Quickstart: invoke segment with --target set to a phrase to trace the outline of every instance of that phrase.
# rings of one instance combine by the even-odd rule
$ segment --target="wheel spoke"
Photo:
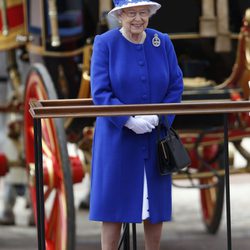
[[[48,148],[47,143],[44,139],[43,137],[42,139],[42,146],[43,154],[47,155],[48,157],[52,157],[53,154],[49,147]],[[34,144],[34,131],[32,126],[30,126],[28,130],[28,133],[30,138],[33,142]]]
[[[60,201],[60,213],[63,218],[65,218],[65,220],[60,220],[60,224],[58,228],[59,228],[63,229],[59,232],[57,232],[57,237],[60,242],[61,247],[63,247],[60,249],[66,249],[65,240],[62,239],[68,239],[67,230],[67,226],[68,228],[67,221],[66,203],[65,192],[65,191],[63,187],[62,185],[62,190],[60,190],[59,203]]]
[[[55,147],[53,135],[52,128],[52,121],[49,121],[49,119],[43,119],[42,122],[42,130],[43,138],[46,142],[48,147],[50,148],[52,152],[55,152],[56,151],[56,147]]]
[[[53,241],[54,241],[54,235],[57,228],[58,220],[58,213],[59,205],[58,194],[56,193],[55,197],[54,197],[51,211],[50,216],[49,216],[47,221],[46,222],[46,239]],[[47,211],[46,211],[47,213],[49,212]]]
[[[44,154],[49,157],[52,158],[53,154],[53,151],[51,151],[47,144],[47,143],[44,139],[43,137],[42,140],[42,146],[43,154]]]
[[[65,205],[64,194],[60,191],[62,190],[57,190],[53,202],[53,206],[48,220],[46,223],[47,226],[46,231],[46,239],[50,242],[54,242],[58,249],[65,249],[65,246],[62,246],[65,244],[64,240],[66,236],[65,234],[67,225],[59,218],[66,218],[66,209]]]
[[[213,211],[213,207],[214,209],[213,203],[211,197],[211,193],[210,189],[212,189],[210,188],[206,190],[205,191],[205,196],[207,211],[208,214],[207,218],[208,220],[212,217]],[[209,181],[206,181],[207,184],[209,184]]]
[[[47,188],[47,189],[44,193],[44,199],[45,203],[47,199],[48,201],[48,199],[51,194],[53,190],[52,188]]]

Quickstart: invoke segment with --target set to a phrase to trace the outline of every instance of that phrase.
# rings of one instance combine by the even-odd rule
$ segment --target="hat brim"
[[[119,9],[120,10],[121,10],[125,8],[135,7],[140,6],[149,6],[150,8],[150,14],[152,15],[156,13],[161,7],[161,5],[160,4],[155,2],[151,2],[145,1],[146,2],[140,1],[142,2],[133,3],[129,3],[125,5],[118,7],[113,8],[111,11],[109,11],[108,15],[110,15],[114,17],[118,18]]]

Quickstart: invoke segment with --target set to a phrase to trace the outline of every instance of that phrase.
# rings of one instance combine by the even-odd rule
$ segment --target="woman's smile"
[[[132,22],[131,27],[132,29],[139,30],[141,33],[144,29],[144,27],[143,23],[141,24],[142,23],[138,24],[138,23],[133,24]]]

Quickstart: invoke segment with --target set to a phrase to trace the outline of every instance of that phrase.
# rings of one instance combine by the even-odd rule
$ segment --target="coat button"
[[[144,64],[144,61],[141,60],[138,62],[140,66],[144,66],[145,62]]]
[[[145,76],[141,76],[141,81],[145,82],[146,81],[146,77]]]
[[[146,98],[147,100],[147,95],[146,94],[141,97],[145,100]]]

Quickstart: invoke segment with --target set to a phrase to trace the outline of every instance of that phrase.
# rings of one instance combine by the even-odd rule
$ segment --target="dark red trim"
[[[24,22],[24,13],[23,4],[18,4],[20,5],[13,6],[7,9],[7,15],[8,27],[9,29],[22,25]],[[2,13],[0,10],[0,30],[2,30]]]

